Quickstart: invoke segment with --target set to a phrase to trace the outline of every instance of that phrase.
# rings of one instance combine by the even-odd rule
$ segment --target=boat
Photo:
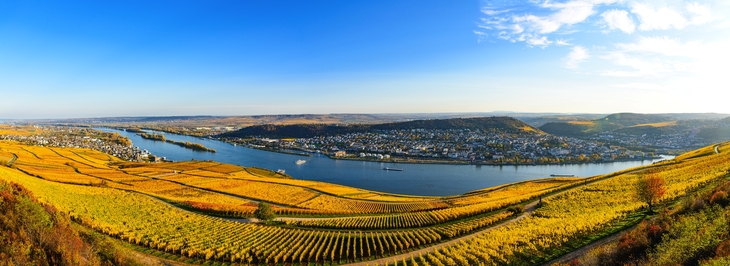
[[[552,174],[549,176],[554,177],[575,177],[575,175],[567,174]]]
[[[390,171],[404,171],[404,169],[396,168],[392,168],[387,167],[383,168],[383,170]]]
[[[295,163],[299,165],[307,162],[304,160],[300,160],[302,159],[298,160],[295,162]]]
[[[285,170],[282,169],[278,169],[276,172],[280,174],[285,174]]]

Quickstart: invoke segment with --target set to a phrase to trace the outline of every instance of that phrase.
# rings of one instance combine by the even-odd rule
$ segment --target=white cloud
[[[527,15],[525,16],[517,16],[513,18],[513,21],[517,23],[524,23],[527,28],[542,34],[551,33],[559,29],[561,25],[561,23],[552,19],[544,18],[532,15]],[[517,24],[515,25],[521,25]]]
[[[531,46],[538,46],[544,48],[550,45],[552,42],[547,39],[547,37],[543,36],[538,38],[530,38],[526,40],[527,44]]]
[[[686,9],[692,16],[690,23],[694,25],[700,25],[708,22],[711,18],[711,11],[707,6],[701,5],[698,3],[695,2],[691,3],[686,3]]]
[[[626,33],[630,34],[635,31],[635,25],[632,18],[630,18],[627,11],[623,10],[617,10],[613,9],[615,10],[610,10],[605,12],[601,15],[604,20],[607,24],[611,30],[618,29]]]
[[[486,7],[481,9],[481,12],[489,16],[494,16],[511,11],[511,9],[499,10],[488,8],[487,9]]]
[[[515,34],[518,34],[524,32],[524,28],[521,26],[517,24],[516,24],[512,26],[512,29]]]
[[[484,39],[488,37],[488,34],[482,31],[475,31],[477,30],[473,31],[475,35],[479,36],[478,37],[477,41],[480,42]]]
[[[603,1],[599,0],[596,1],[575,0],[562,3],[556,3],[545,1],[541,6],[545,8],[555,9],[558,11],[550,15],[547,19],[563,25],[570,25],[582,22],[595,13],[594,6],[600,4],[609,4],[615,2],[614,0],[607,0]]]
[[[596,6],[606,4],[613,4],[621,0],[583,0],[551,1],[528,1],[528,6],[533,5],[528,9],[534,12],[521,13],[510,7],[501,8],[492,6],[484,8],[480,11],[488,16],[482,19],[478,27],[485,29],[499,31],[498,38],[514,42],[525,42],[530,46],[538,46],[544,48],[554,43],[562,43],[549,40],[546,35],[556,33],[574,34],[579,31],[570,28],[570,26],[584,22],[590,17],[596,13]]]
[[[565,66],[570,69],[577,69],[580,63],[584,62],[584,61],[590,57],[589,53],[588,52],[584,47],[580,46],[574,46],[570,53],[567,56],[565,60],[566,61],[566,65]]]
[[[559,46],[569,46],[571,45],[567,40],[561,39],[559,39],[555,41],[555,44]]]
[[[729,80],[725,64],[730,61],[730,0],[625,0],[621,1],[561,0],[490,0],[491,5],[498,3],[508,6],[494,6],[490,8],[496,11],[509,9],[509,12],[487,12],[479,26],[492,28],[488,30],[478,29],[496,40],[505,40],[524,46],[545,48],[562,45],[553,49],[565,49],[550,59],[554,65],[560,65],[577,74],[583,74],[598,86],[605,89],[637,94],[636,107],[657,106],[703,110],[730,110],[722,101]],[[569,84],[564,90],[575,94],[582,92]],[[581,78],[567,81],[578,89]],[[600,34],[607,32],[615,32],[614,34]]]
[[[656,9],[646,4],[640,3],[634,3],[631,8],[631,12],[637,15],[640,21],[639,30],[645,31],[652,30],[668,30],[673,28],[676,29],[683,29],[688,23],[687,19],[674,9],[669,7],[663,7]]]

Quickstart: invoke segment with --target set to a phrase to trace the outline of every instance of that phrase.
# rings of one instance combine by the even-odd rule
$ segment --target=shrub
[[[723,242],[716,248],[715,253],[716,257],[730,257],[730,240],[726,240]]]
[[[719,204],[723,206],[727,206],[729,201],[728,200],[728,196],[727,192],[721,190],[714,193],[713,193],[709,200],[710,204]]]
[[[258,207],[254,214],[255,217],[261,220],[266,221],[274,219],[275,215],[273,210],[269,204],[264,202],[260,202]]]
[[[514,205],[516,206],[511,206],[506,209],[506,211],[512,212],[514,216],[516,216],[522,214],[524,211],[524,207],[520,205]]]

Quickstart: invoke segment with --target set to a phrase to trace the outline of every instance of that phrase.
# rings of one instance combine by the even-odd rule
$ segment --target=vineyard
[[[730,154],[723,145],[718,155],[709,147],[665,163],[587,179],[562,178],[533,180],[473,191],[465,194],[446,197],[426,197],[390,194],[313,181],[292,179],[264,169],[244,167],[207,161],[196,161],[169,163],[130,163],[99,152],[85,149],[29,146],[14,142],[0,141],[0,159],[15,159],[13,166],[0,165],[0,179],[20,184],[33,192],[39,200],[53,205],[79,223],[110,236],[185,260],[265,265],[369,263],[408,265],[536,264],[553,258],[557,250],[569,243],[610,229],[641,212],[647,205],[634,197],[634,184],[649,170],[659,173],[666,185],[666,192],[659,202],[668,202],[725,177],[730,169]],[[252,216],[260,202],[272,203],[279,222],[249,223],[234,219]],[[516,219],[524,204],[538,202],[538,207]],[[449,244],[429,252],[414,253],[441,242]],[[448,242],[475,233],[469,240]],[[513,218],[512,223],[496,226]]]

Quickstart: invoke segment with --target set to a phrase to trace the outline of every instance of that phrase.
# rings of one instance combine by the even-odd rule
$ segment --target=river
[[[105,128],[96,128],[108,132],[116,132],[129,138],[135,146],[147,150],[157,156],[162,156],[174,161],[197,160],[210,160],[244,166],[255,166],[273,170],[284,169],[288,175],[298,179],[314,180],[345,185],[371,190],[401,194],[438,196],[455,195],[482,188],[532,179],[545,178],[553,174],[568,174],[580,177],[588,177],[617,171],[633,167],[650,164],[658,160],[634,161],[588,164],[505,166],[452,165],[444,164],[412,164],[341,160],[336,160],[320,154],[310,157],[271,152],[233,145],[216,140],[166,133],[166,138],[177,141],[199,143],[209,148],[216,149],[216,153],[194,151],[168,143],[144,139],[134,133]],[[404,169],[404,171],[384,171],[385,167]],[[301,159],[307,162],[299,165],[294,162]]]

